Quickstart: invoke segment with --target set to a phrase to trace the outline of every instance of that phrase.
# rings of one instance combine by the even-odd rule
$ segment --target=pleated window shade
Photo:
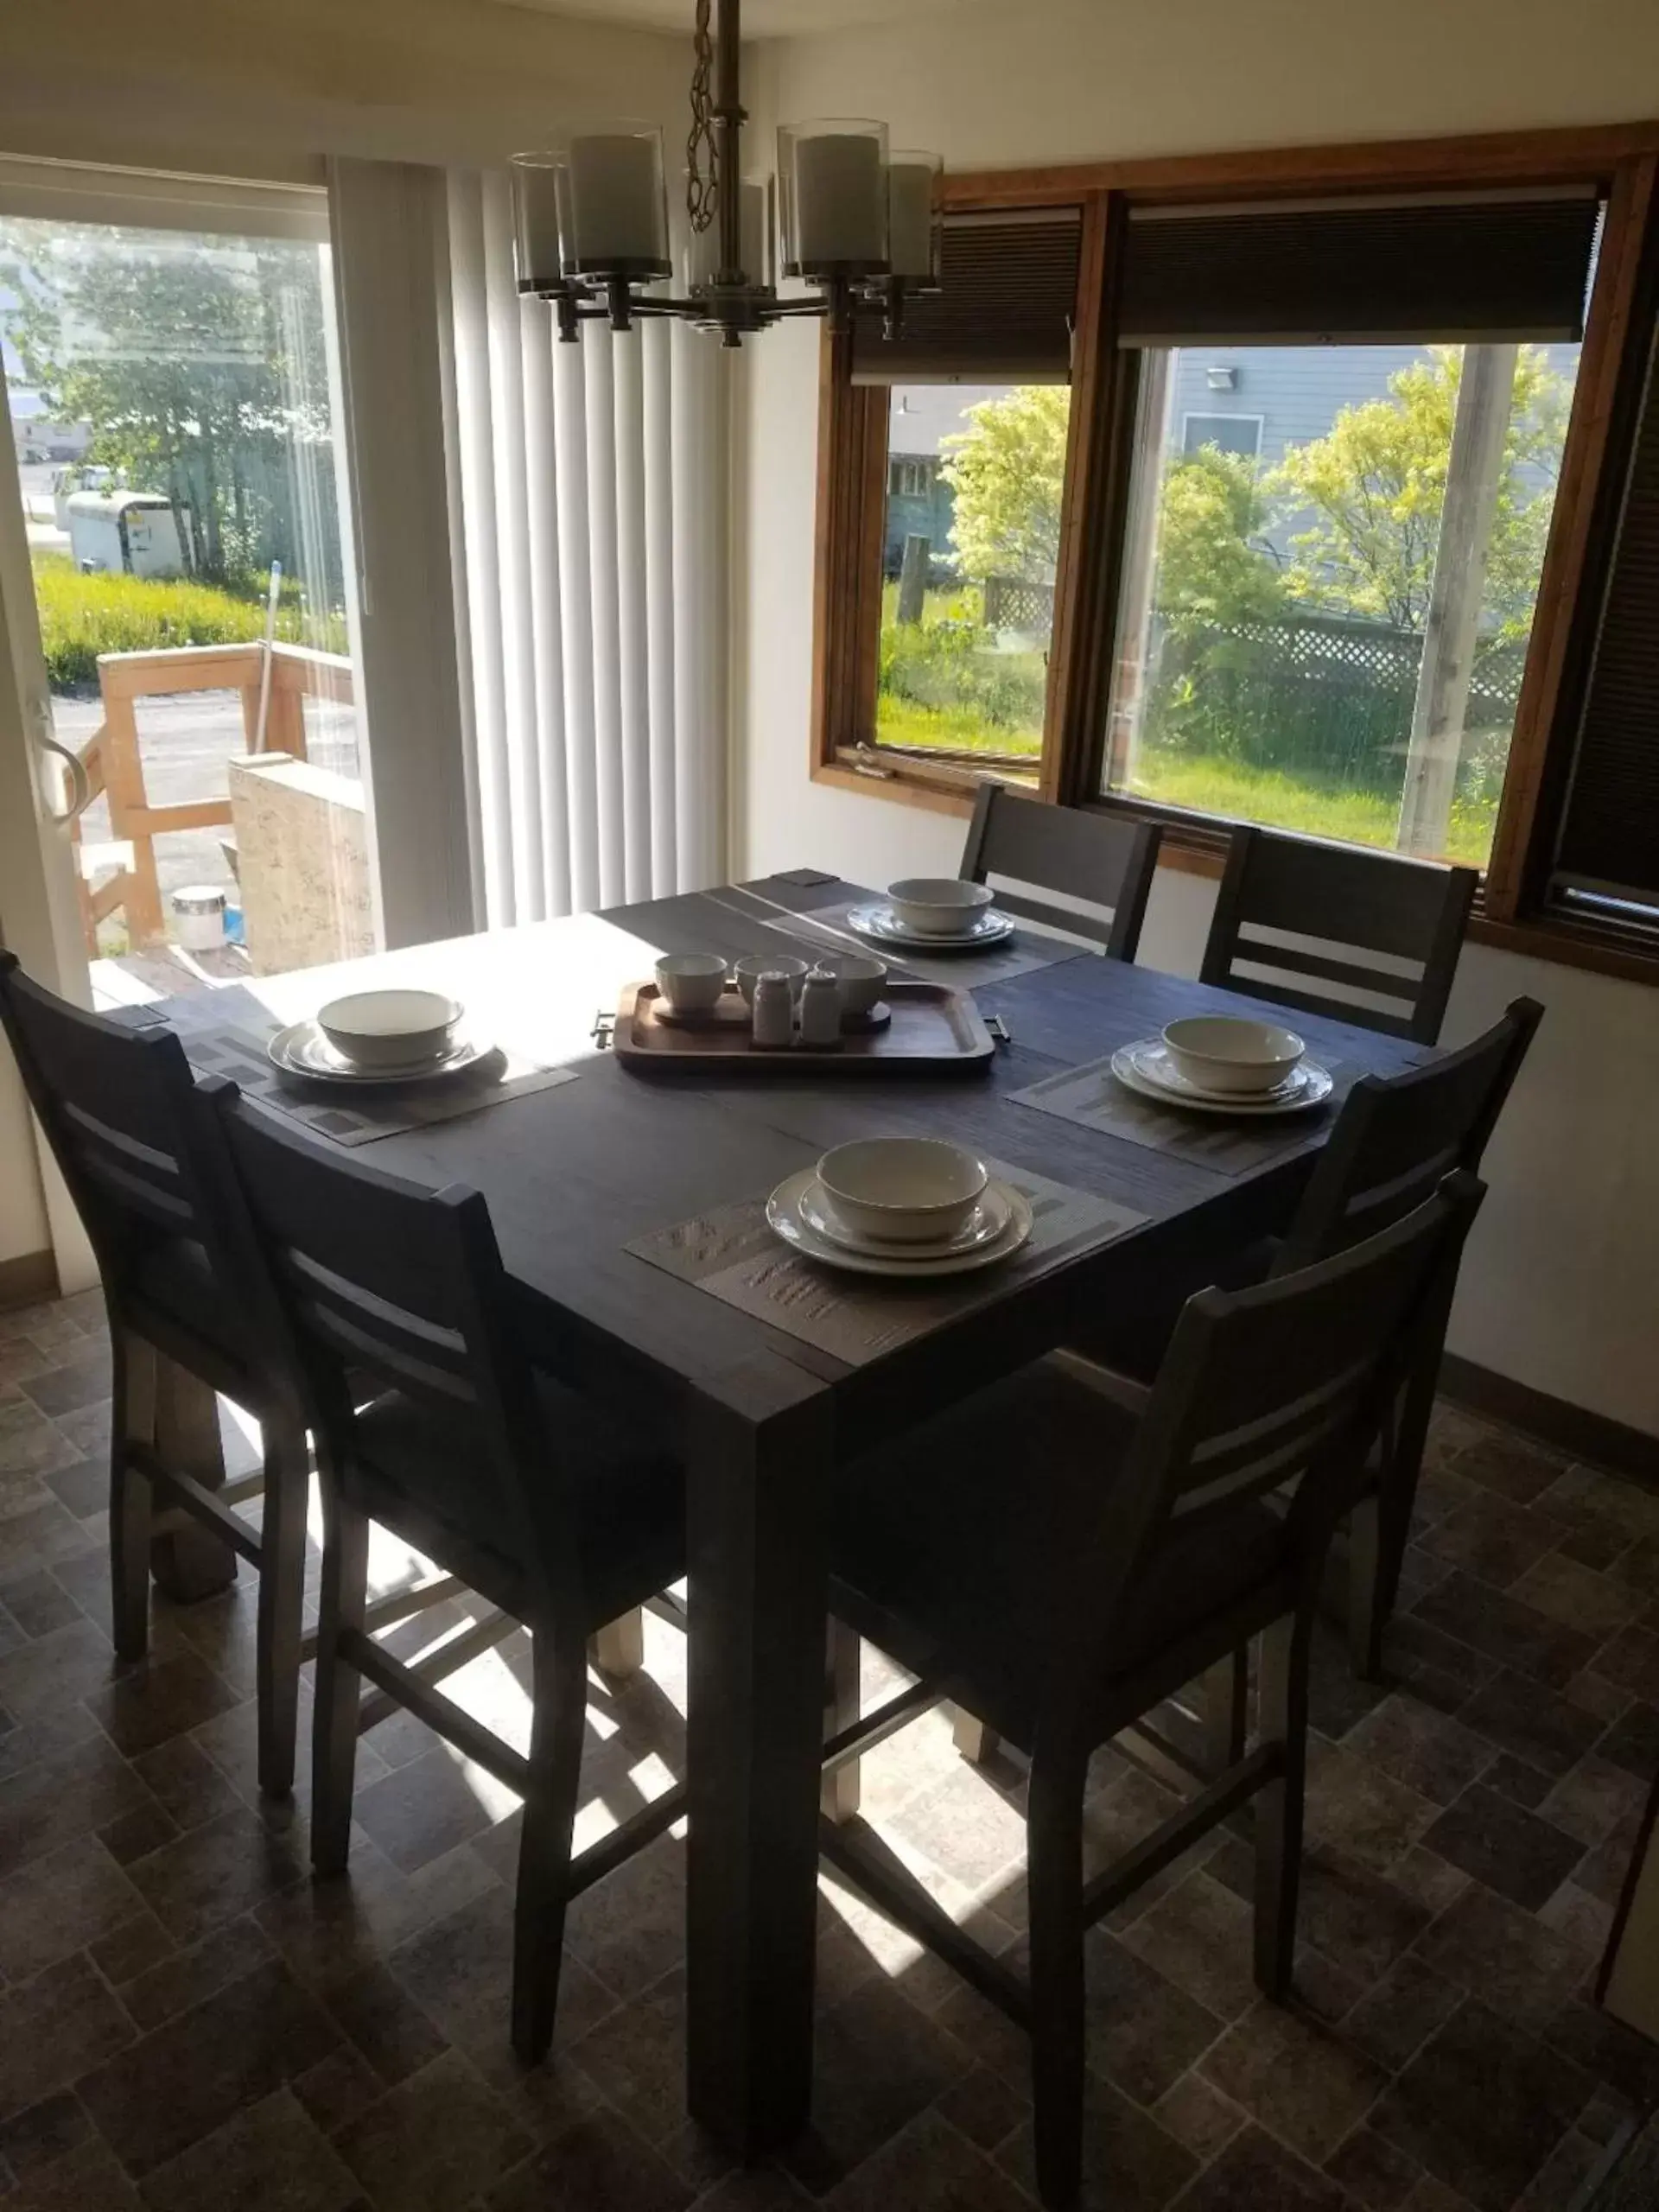
[[[1659,327],[1655,328],[1610,564],[1557,848],[1553,887],[1559,893],[1588,890],[1652,906],[1659,904]]]
[[[1436,201],[1391,199],[1190,208],[1135,208],[1127,226],[1117,321],[1118,343],[1136,348],[1215,342],[1249,344],[1572,340],[1580,339],[1600,202],[1590,186],[1539,196],[1497,194]]]
[[[854,383],[1064,383],[1069,381],[1079,269],[1080,215],[1075,208],[947,217],[943,232],[940,292],[906,302],[899,337],[887,339],[880,311],[860,311],[855,322],[852,373]]]
[[[712,340],[675,322],[643,319],[626,334],[587,321],[577,346],[558,344],[550,308],[516,291],[510,189],[505,172],[457,170],[448,173],[449,245],[454,312],[450,452],[454,556],[474,783],[476,849],[489,924],[501,926],[694,888],[723,880],[725,810],[721,677],[725,564],[723,366]]]

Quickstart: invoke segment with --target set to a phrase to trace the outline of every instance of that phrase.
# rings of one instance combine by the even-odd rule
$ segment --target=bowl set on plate
[[[422,989],[390,988],[349,994],[324,1004],[315,1020],[295,1023],[277,1032],[267,1045],[268,1056],[281,1071],[324,1082],[366,1084],[418,1081],[454,1073],[476,1064],[490,1047],[456,1033],[464,1008],[448,995]]]

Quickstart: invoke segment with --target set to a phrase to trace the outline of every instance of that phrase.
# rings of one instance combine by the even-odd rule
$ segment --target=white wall
[[[782,118],[840,114],[884,115],[897,143],[935,147],[956,169],[1615,120],[1659,114],[1659,10],[1649,1],[1408,0],[1386,11],[1354,1],[1319,10],[1287,0],[1239,9],[1223,0],[1187,0],[1179,10],[1036,0],[1014,17],[976,3],[946,16],[768,47],[757,103]],[[1649,1103],[1659,1079],[1659,994],[1639,986],[1469,946],[1445,1032],[1449,1043],[1470,1036],[1523,990],[1549,1010],[1489,1161],[1492,1189],[1465,1267],[1451,1344],[1465,1357],[1611,1417],[1659,1434],[1659,1160]],[[963,823],[882,798],[812,785],[808,777],[817,334],[785,327],[747,348],[746,437],[739,550],[747,578],[747,618],[736,638],[744,683],[737,730],[736,848],[747,873],[810,862],[877,884],[900,872],[956,868]],[[1166,869],[1154,893],[1141,957],[1171,972],[1195,973],[1214,887]]]

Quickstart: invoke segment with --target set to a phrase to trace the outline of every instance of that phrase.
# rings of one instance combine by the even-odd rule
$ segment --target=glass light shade
[[[744,178],[741,184],[740,236],[741,271],[747,285],[772,289],[776,282],[772,242],[772,180],[767,175]],[[721,267],[721,227],[717,211],[715,219],[702,232],[690,231],[684,255],[684,281],[688,288],[705,288],[715,283]]]
[[[514,155],[510,163],[514,213],[516,264],[520,289],[541,289],[558,283],[563,275],[568,241],[568,173],[562,156],[551,152]]]
[[[917,288],[937,286],[940,280],[941,226],[934,206],[936,181],[942,170],[942,157],[924,152],[894,151],[887,165],[890,274]]]
[[[868,120],[817,121],[779,129],[779,168],[784,268],[788,276],[847,277],[884,273],[887,268],[888,225],[887,126]]]
[[[671,269],[661,132],[652,125],[619,124],[599,131],[571,137],[565,156],[569,178],[569,230],[564,254],[567,273],[584,275],[666,276]]]

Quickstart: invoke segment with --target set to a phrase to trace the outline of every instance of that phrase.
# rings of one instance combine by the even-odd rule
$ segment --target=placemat
[[[747,904],[741,907],[726,892],[709,894],[797,942],[802,956],[810,956],[817,949],[870,953],[887,962],[898,975],[964,988],[1008,979],[1088,952],[1088,945],[1046,933],[1029,923],[1020,921],[1012,938],[988,950],[948,954],[937,957],[884,945],[849,928],[848,917],[852,909],[880,902],[862,897],[800,914],[746,889],[740,894]]]
[[[244,1093],[341,1146],[354,1147],[450,1120],[574,1080],[579,1071],[543,1063],[505,1042],[464,1073],[435,1085],[378,1087],[360,1093],[280,1075],[265,1054],[266,1042],[283,1025],[244,987],[234,986],[173,1003],[164,1016],[148,1005],[114,1009],[111,1018],[134,1027],[170,1026],[179,1036],[193,1068],[200,1074],[219,1074],[234,1081]]]
[[[1334,1079],[1331,1098],[1324,1107],[1265,1123],[1230,1120],[1163,1105],[1128,1089],[1112,1072],[1110,1054],[1084,1065],[1046,1077],[1009,1096],[1013,1102],[1150,1149],[1170,1152],[1230,1175],[1243,1173],[1299,1147],[1323,1128],[1356,1078],[1356,1071],[1334,1062],[1322,1062]]]
[[[1084,1250],[1109,1242],[1139,1225],[1147,1217],[1116,1202],[1057,1183],[1005,1161],[986,1160],[992,1173],[1019,1189],[1033,1208],[1033,1236],[1016,1256],[995,1268],[931,1281],[906,1282],[854,1274],[819,1264],[787,1249],[766,1225],[765,1198],[738,1201],[636,1239],[624,1248],[632,1254],[851,1365],[862,1364],[893,1351],[1004,1289],[1012,1280],[1028,1280]]]

